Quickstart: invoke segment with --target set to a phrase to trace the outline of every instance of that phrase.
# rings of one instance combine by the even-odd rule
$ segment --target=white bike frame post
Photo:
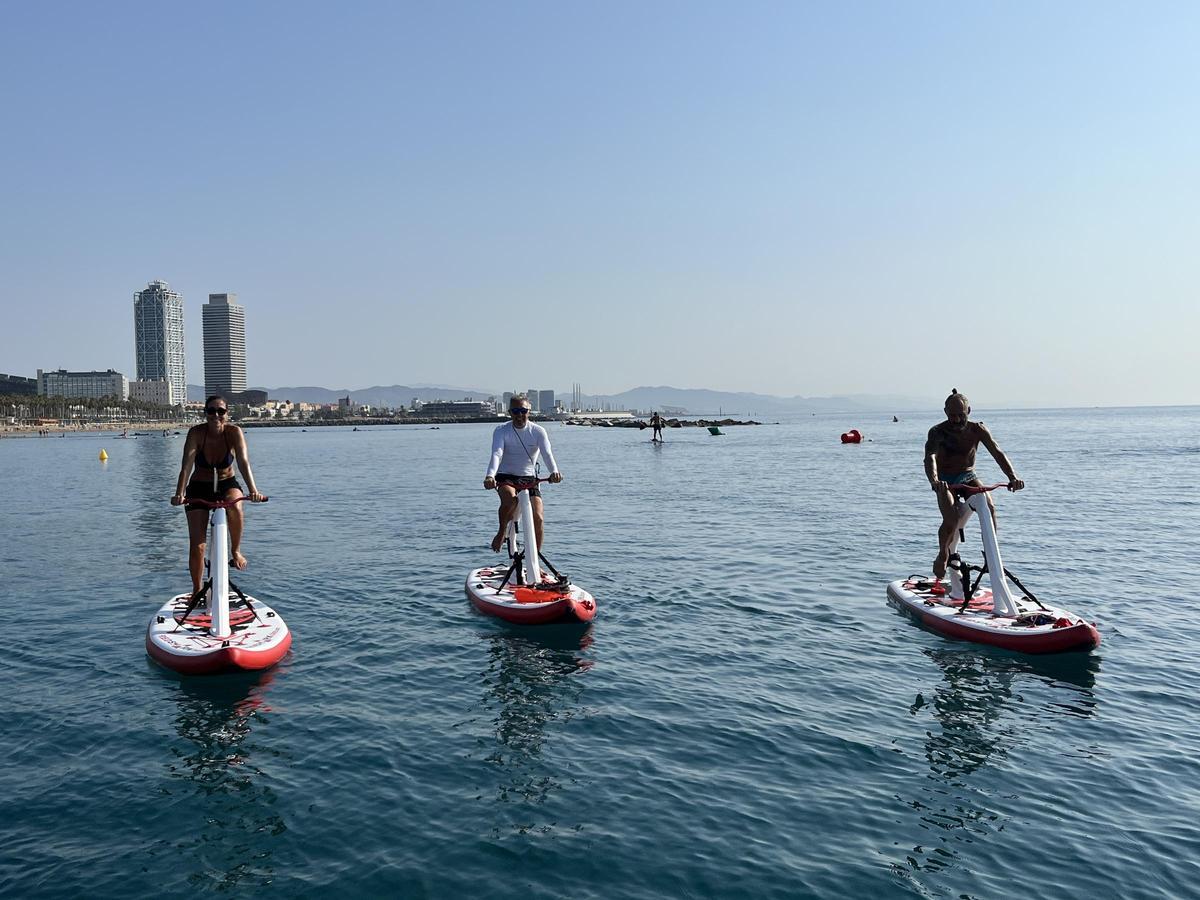
[[[518,502],[517,519],[524,536],[523,574],[527,585],[537,585],[541,583],[541,573],[539,561],[539,550],[536,536],[532,506],[528,490],[520,490],[518,494]]]
[[[209,630],[213,637],[224,640],[231,636],[229,608],[229,555],[227,518],[225,509],[221,508],[213,510],[211,524],[211,536],[209,544],[209,551],[211,587],[210,604],[211,624]]]
[[[993,596],[993,616],[1017,617],[1019,610],[1008,586],[986,493],[972,495],[968,501],[968,506],[976,513],[979,520],[990,584]]]

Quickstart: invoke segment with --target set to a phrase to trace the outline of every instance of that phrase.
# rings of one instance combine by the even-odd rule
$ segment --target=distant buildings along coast
[[[0,374],[0,393],[37,395],[53,397],[88,399],[112,397],[146,404],[179,407],[188,403],[185,352],[184,297],[163,280],[153,280],[134,294],[134,368],[137,378],[131,382],[124,373],[111,368],[103,371],[69,371],[65,368],[38,370],[35,379]],[[267,399],[266,391],[247,389],[245,311],[234,293],[213,293],[203,309],[205,387],[208,393],[222,393],[232,402],[247,405],[263,405]]]
[[[38,383],[39,379],[0,373],[0,394],[9,395],[36,395],[38,391]]]
[[[460,401],[436,401],[420,404],[419,409],[421,416],[460,418],[488,416],[495,415],[497,411],[495,402],[467,400]]]
[[[439,419],[507,418],[514,396],[527,399],[536,418],[563,418],[570,412],[584,412],[581,385],[573,384],[569,404],[558,398],[554,389],[532,388],[479,398],[453,389],[428,389],[424,399],[414,396],[409,408],[391,398],[380,398],[376,389],[369,403],[354,402],[348,394],[333,402],[311,402],[317,398],[290,397],[288,388],[278,390],[287,399],[271,401],[266,390],[248,388],[246,311],[235,292],[210,293],[201,308],[203,339],[203,386],[193,385],[190,401],[187,380],[184,295],[157,278],[133,294],[135,379],[113,368],[100,371],[77,371],[64,368],[37,370],[36,378],[0,374],[0,393],[36,395],[66,399],[115,399],[145,406],[186,407],[197,413],[203,395],[222,394],[237,410],[238,419],[286,419],[417,416]]]

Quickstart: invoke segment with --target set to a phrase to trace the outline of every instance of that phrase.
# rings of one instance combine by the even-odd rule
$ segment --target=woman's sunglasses
[[[222,416],[226,415],[228,411],[227,408],[206,407],[205,410],[206,415],[211,415]]]

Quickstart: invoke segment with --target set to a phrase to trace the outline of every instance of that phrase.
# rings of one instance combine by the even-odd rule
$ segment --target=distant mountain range
[[[669,408],[697,415],[717,414],[766,416],[802,412],[891,412],[921,409],[940,409],[941,400],[901,395],[851,395],[827,397],[784,397],[755,393],[714,391],[705,389],[683,389],[666,386],[643,386],[613,395],[583,395],[584,404],[591,408],[648,410]],[[441,400],[483,399],[502,396],[502,390],[423,385],[414,386],[398,385],[336,390],[313,386],[266,388],[269,398],[322,404],[336,403],[338,399],[348,396],[355,402],[374,406],[395,407],[410,405],[415,397],[422,402]],[[189,399],[198,402],[204,399],[205,392],[202,386],[188,385]],[[555,392],[558,400],[569,400],[570,392]]]
[[[460,400],[466,397],[479,400],[502,395],[494,391],[453,387],[392,385],[352,389],[332,389],[316,386],[308,386],[265,388],[253,388],[267,391],[269,399],[320,404],[335,404],[340,399],[348,396],[356,403],[386,407],[410,406],[414,398],[424,403],[439,400]],[[204,386],[188,385],[188,401],[199,402],[205,399]]]
[[[666,386],[645,386],[616,394],[584,398],[588,405],[621,409],[625,408],[646,410],[667,407],[682,409],[695,415],[730,414],[762,416],[801,412],[881,411],[886,412],[940,407],[940,401],[897,395],[851,395],[827,397],[780,396],[741,392],[726,392],[703,389],[683,389]]]

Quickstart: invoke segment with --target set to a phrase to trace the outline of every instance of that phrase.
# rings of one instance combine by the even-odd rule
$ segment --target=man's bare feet
[[[936,557],[932,567],[933,574],[939,579],[943,578],[946,573],[949,555],[947,551],[943,548]]]
[[[494,537],[491,543],[491,549],[495,552],[499,552],[503,543],[506,535],[502,532]]]
[[[231,561],[236,569],[241,570],[245,570],[248,564],[246,558],[242,555],[240,551],[234,551],[232,555]]]

